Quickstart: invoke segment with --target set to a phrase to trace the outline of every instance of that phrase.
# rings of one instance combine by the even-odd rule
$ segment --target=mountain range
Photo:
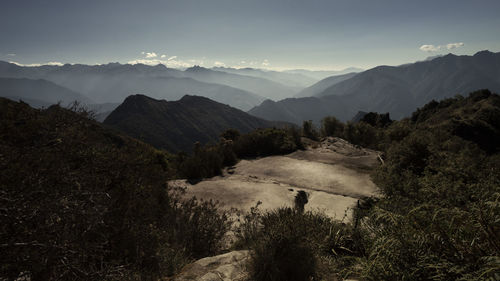
[[[321,80],[318,82],[306,88],[302,89],[299,93],[294,96],[296,97],[308,97],[317,95],[321,93],[330,87],[345,80],[349,79],[355,76],[358,73],[352,72],[350,73],[344,74],[331,76]]]
[[[364,69],[355,67],[350,67],[340,70],[317,70],[295,69],[282,71],[285,73],[300,74],[301,74],[306,76],[317,80],[321,80],[326,78],[328,77],[341,75],[354,72],[356,73],[364,71]]]
[[[143,95],[131,95],[106,118],[103,123],[109,126],[152,145],[172,152],[183,151],[191,151],[195,142],[199,142],[202,144],[218,142],[221,133],[228,129],[236,129],[242,133],[246,133],[258,128],[283,126],[283,123],[273,122],[261,119],[227,105],[216,102],[204,97],[187,95],[176,101],[157,100]]]
[[[254,68],[240,68],[218,67],[214,67],[211,69],[224,72],[267,79],[286,85],[290,87],[295,91],[298,92],[304,88],[316,83],[319,79],[308,76],[301,73],[294,73],[282,71],[283,72],[278,71],[266,70]]]
[[[494,53],[487,51],[481,51],[472,56],[458,56],[451,54],[424,61],[398,66],[379,66],[357,74],[350,78],[334,84],[319,92],[309,91],[314,97],[300,98],[290,98],[275,102],[268,100],[248,112],[264,119],[285,121],[297,123],[303,120],[313,120],[318,124],[322,117],[332,115],[343,121],[349,120],[359,111],[384,113],[388,111],[393,119],[400,119],[407,116],[417,108],[432,100],[438,100],[454,96],[458,94],[466,94],[475,90],[487,88],[494,92],[500,92],[500,53]],[[309,88],[320,88],[328,81],[321,81]]]
[[[21,100],[30,104],[34,107],[46,107],[52,104],[60,103],[63,105],[67,105],[74,101],[79,101],[88,104],[95,103],[90,98],[64,87],[58,85],[49,81],[41,79],[33,80],[35,79],[19,78],[4,78],[0,77],[0,97],[6,97],[12,100]]]

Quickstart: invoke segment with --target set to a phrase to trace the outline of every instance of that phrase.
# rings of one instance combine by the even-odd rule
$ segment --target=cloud
[[[440,46],[430,45],[422,45],[419,49],[422,51],[431,52],[438,51],[440,48]]]
[[[30,67],[37,67],[46,65],[51,66],[63,66],[64,64],[60,62],[52,62],[42,63],[26,64],[22,64],[17,62],[11,61],[9,63],[15,64],[19,66]]]
[[[128,61],[128,64],[142,64],[146,65],[155,66],[161,64],[167,66],[165,67],[174,68],[184,68],[191,67],[194,65],[198,65],[202,66],[203,65],[203,61],[195,60],[191,60],[187,61],[179,60],[178,61],[177,56],[172,56],[166,60],[164,59],[159,59],[155,58],[151,59],[139,59]]]
[[[457,48],[464,46],[464,43],[462,42],[459,42],[455,43],[449,43],[445,45],[423,45],[419,48],[421,51],[430,52],[435,52],[445,49],[449,50]]]
[[[448,50],[458,48],[464,46],[464,43],[463,42],[459,42],[457,43],[450,43],[446,45],[446,47]]]
[[[219,61],[215,61],[214,64],[215,67],[224,67],[227,65],[224,63]]]
[[[264,59],[264,61],[260,64],[263,66],[269,66],[270,64],[268,60],[269,59]]]
[[[147,52],[145,54],[147,59],[148,58],[153,58],[157,57],[157,54],[154,52]]]
[[[165,58],[167,56],[164,54],[160,56],[162,57],[160,58]]]
[[[15,56],[17,55],[15,53],[10,53],[6,55],[12,57]]]

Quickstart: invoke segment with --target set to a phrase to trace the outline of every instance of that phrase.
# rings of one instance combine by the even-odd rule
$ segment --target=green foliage
[[[374,173],[374,180],[385,195],[367,210],[357,213],[359,218],[365,216],[360,227],[371,235],[365,237],[366,255],[359,259],[359,265],[352,268],[357,275],[369,280],[499,280],[500,274],[500,171],[497,139],[500,127],[498,116],[500,97],[485,91],[477,91],[466,98],[458,97],[428,104],[414,113],[411,119],[397,122],[385,130],[386,162]]]
[[[227,228],[227,218],[213,202],[200,202],[196,200],[183,200],[181,193],[166,186],[166,180],[176,174],[175,166],[171,164],[171,156],[133,139],[121,136],[100,126],[97,122],[87,119],[88,115],[83,111],[74,112],[54,106],[46,110],[35,110],[26,105],[0,99],[0,242],[0,279],[12,280],[22,276],[35,280],[101,280],[156,279],[160,276],[173,273],[191,259],[216,253],[221,239]]]
[[[334,117],[333,116],[329,116],[324,118],[321,120],[321,135],[325,137],[328,136],[343,137],[344,126],[346,126],[344,124]]]
[[[312,140],[318,140],[319,138],[319,134],[312,121],[313,120],[309,120],[307,121],[303,121],[302,132],[302,134],[303,136]]]
[[[222,140],[216,145],[208,145],[202,146],[198,143],[196,144],[192,155],[187,155],[183,153],[178,154],[176,160],[180,177],[192,180],[198,180],[215,176],[221,174],[224,167],[236,164],[239,158],[250,158],[286,154],[303,147],[296,129],[282,129],[270,128],[268,129],[259,129],[247,134],[241,135],[235,130],[228,130],[222,134]]]
[[[221,137],[227,140],[236,141],[240,136],[241,135],[240,132],[234,129],[229,129],[225,131],[221,134]]]
[[[294,208],[282,208],[262,214],[256,207],[244,217],[237,233],[239,247],[247,247],[253,250],[250,268],[253,280],[312,280],[309,278],[325,278],[332,274],[336,274],[341,270],[331,271],[327,265],[336,262],[344,263],[343,257],[350,255],[358,255],[360,246],[356,244],[355,233],[350,225],[335,221],[322,214],[298,210]]]
[[[369,113],[367,119],[359,122],[348,122],[345,124],[339,121],[334,117],[325,117],[322,121],[321,132],[321,136],[326,137],[330,136],[342,138],[354,144],[366,147],[378,149],[380,148],[381,141],[385,136],[382,128],[386,126],[391,121],[387,121],[389,115],[379,115],[375,113]]]
[[[234,150],[236,155],[240,158],[247,158],[260,157],[272,155],[278,155],[290,153],[303,146],[298,138],[297,138],[293,130],[289,130],[272,128],[266,129],[259,129],[247,134],[241,136],[234,144]]]
[[[363,116],[360,121],[368,124],[374,127],[379,127],[381,128],[389,126],[392,122],[390,118],[389,113],[381,114],[379,114],[374,112],[370,112]]]

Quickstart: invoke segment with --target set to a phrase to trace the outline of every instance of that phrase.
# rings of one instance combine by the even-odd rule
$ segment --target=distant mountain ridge
[[[217,142],[221,133],[230,128],[246,133],[258,128],[273,127],[281,124],[265,120],[252,116],[242,111],[214,101],[204,97],[187,95],[177,101],[157,100],[144,95],[131,95],[105,119],[104,123],[129,135],[160,148],[174,152],[179,151],[191,151],[195,142],[205,144],[211,142]]]
[[[305,75],[300,73],[295,73],[283,72],[253,68],[240,68],[218,67],[211,68],[214,70],[243,75],[255,77],[262,78],[277,82],[290,87],[298,91],[306,87],[310,86],[318,81],[318,79],[311,77]]]
[[[298,69],[286,70],[283,72],[288,73],[301,74],[315,79],[318,81],[326,78],[332,76],[336,76],[354,72],[354,73],[358,73],[364,71],[364,69],[355,67],[350,67],[340,70],[314,70]]]
[[[359,73],[352,72],[350,73],[328,77],[302,90],[297,94],[296,93],[295,97],[309,97],[317,95],[321,93],[330,87],[345,80],[349,79],[353,77]]]
[[[50,106],[48,105],[60,103],[64,106],[75,101],[88,104],[95,102],[81,94],[43,79],[36,79],[38,80],[23,78],[0,78],[0,97],[6,97],[12,100],[22,100],[31,104],[35,107]]]
[[[241,109],[247,110],[259,104],[268,97],[276,100],[292,96],[299,90],[267,79],[212,70],[200,67],[189,68],[184,71],[168,68],[163,65],[151,66],[139,64],[132,65],[128,64],[111,63],[103,65],[83,65],[79,64],[58,66],[23,67],[12,63],[0,62],[0,77],[17,78],[44,79],[85,95],[99,103],[116,102],[121,102],[129,95],[142,93],[150,96],[172,100],[176,100],[187,94],[205,96]]]
[[[311,99],[297,99],[291,102],[289,98],[278,102],[272,107],[268,101],[248,112],[263,119],[273,116],[273,120],[288,121],[298,123],[293,120],[313,120],[317,122],[323,117],[332,115],[344,121],[350,120],[359,111],[384,113],[389,111],[391,118],[400,119],[407,116],[417,108],[432,100],[439,100],[459,94],[465,94],[480,89],[489,89],[494,92],[500,92],[500,53],[494,53],[487,51],[481,51],[472,56],[458,56],[450,54],[427,61],[423,61],[394,67],[390,66],[379,66],[363,72],[327,88],[315,96],[319,101],[315,101],[315,105],[311,105]],[[290,112],[301,114],[290,118]]]

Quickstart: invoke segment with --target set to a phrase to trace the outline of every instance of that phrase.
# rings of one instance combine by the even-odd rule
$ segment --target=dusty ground
[[[306,210],[321,210],[333,218],[342,219],[346,215],[350,217],[350,207],[356,204],[357,200],[366,196],[376,195],[377,189],[369,177],[370,170],[379,164],[378,152],[354,146],[341,139],[335,138],[329,138],[319,143],[313,143],[304,151],[299,151],[283,156],[275,156],[252,160],[242,160],[234,167],[226,169],[223,176],[211,178],[192,185],[182,181],[175,181],[170,184],[187,187],[187,196],[194,196],[198,198],[218,200],[226,208],[235,208],[246,212],[259,201],[263,202],[260,209],[272,209],[284,206],[293,206],[294,198],[299,189],[307,192],[309,201],[305,206]]]

